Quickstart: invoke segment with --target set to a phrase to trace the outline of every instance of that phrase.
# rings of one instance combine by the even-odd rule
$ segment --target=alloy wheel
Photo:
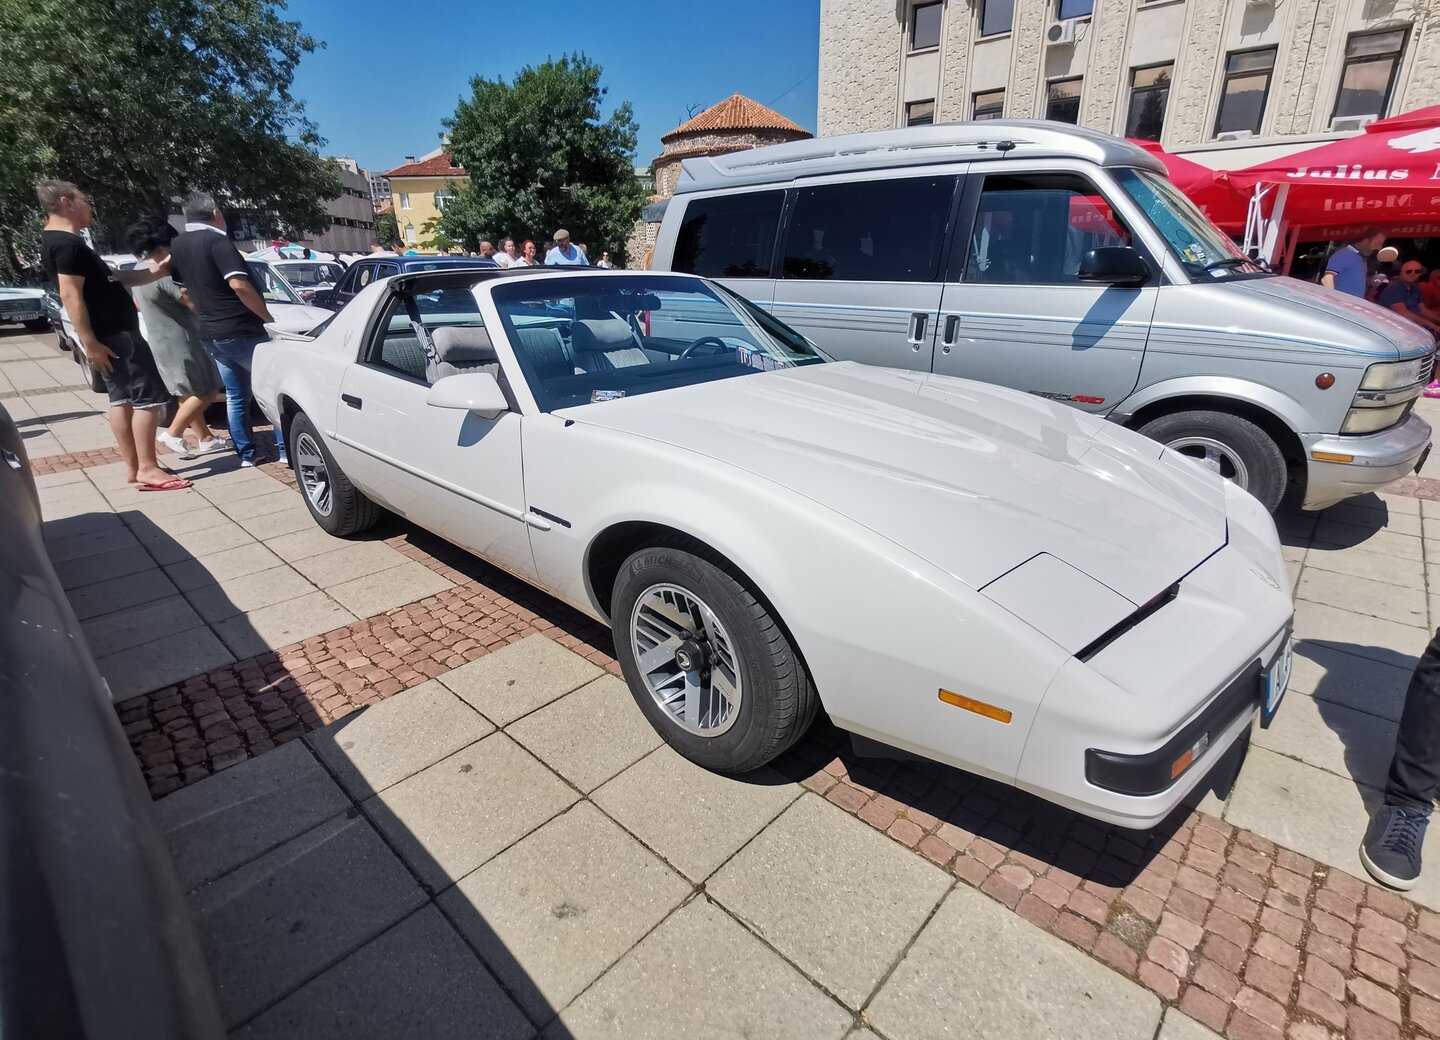
[[[308,500],[318,514],[329,517],[333,507],[332,484],[325,459],[319,447],[309,433],[301,433],[294,444],[293,451],[302,488]]]
[[[1249,474],[1246,464],[1233,447],[1213,438],[1201,436],[1189,436],[1167,442],[1167,447],[1199,462],[1242,488],[1248,488]]]
[[[730,729],[738,716],[743,696],[740,661],[733,641],[712,608],[691,591],[673,584],[657,584],[646,589],[637,599],[630,620],[630,639],[638,670],[652,698],[678,727],[701,737],[716,737]]]

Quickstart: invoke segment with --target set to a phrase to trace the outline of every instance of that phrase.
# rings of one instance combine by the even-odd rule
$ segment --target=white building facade
[[[1150,139],[1215,168],[1239,168],[1314,142],[1355,133],[1365,122],[1440,102],[1440,3],[1435,0],[821,0],[818,126],[822,136],[932,122],[1005,117],[1061,119],[1119,135]]]

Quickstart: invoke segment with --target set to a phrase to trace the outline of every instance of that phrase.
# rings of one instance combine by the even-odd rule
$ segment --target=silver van
[[[715,277],[796,328],[836,358],[971,378],[1012,387],[1106,416],[1215,467],[1274,510],[1291,487],[1305,509],[1319,509],[1378,488],[1415,470],[1430,447],[1431,428],[1411,410],[1429,377],[1433,343],[1428,333],[1377,306],[1267,271],[1250,261],[1171,184],[1157,158],[1119,138],[1055,122],[995,120],[822,138],[684,161],[675,196],[667,202],[651,266]]]

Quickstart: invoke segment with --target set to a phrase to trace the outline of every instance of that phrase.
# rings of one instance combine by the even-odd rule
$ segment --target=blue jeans
[[[250,405],[253,398],[251,387],[251,366],[255,347],[267,339],[263,337],[221,339],[204,339],[203,344],[218,366],[226,392],[229,431],[234,448],[241,459],[254,462],[257,458],[250,413]],[[277,449],[283,457],[285,451],[281,432],[277,427],[275,434]]]

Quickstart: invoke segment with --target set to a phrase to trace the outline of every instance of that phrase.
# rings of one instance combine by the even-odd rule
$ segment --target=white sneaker
[[[239,464],[240,468],[254,468],[258,465],[255,461],[242,459]]]
[[[182,437],[178,437],[172,434],[167,430],[162,430],[156,434],[156,440],[183,458],[193,458],[193,452]]]
[[[202,455],[231,450],[230,442],[220,437],[213,437],[202,441],[193,449],[195,454]]]

